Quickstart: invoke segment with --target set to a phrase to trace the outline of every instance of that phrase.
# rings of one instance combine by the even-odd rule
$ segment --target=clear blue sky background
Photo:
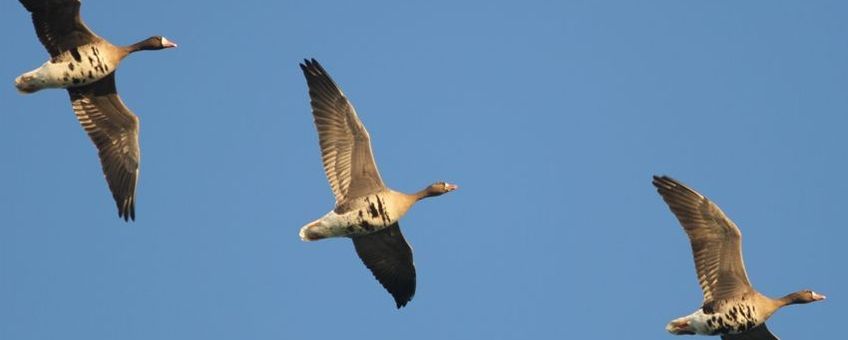
[[[14,91],[12,79],[48,59],[23,8],[15,1],[0,1],[0,30],[3,44],[0,70],[0,222],[0,339],[534,339],[672,339],[663,329],[668,320],[695,311],[701,300],[686,236],[651,185],[651,174],[668,174],[686,182],[716,201],[742,227],[748,272],[756,288],[773,297],[808,287],[830,296],[826,302],[784,309],[771,319],[769,328],[785,339],[832,339],[841,337],[848,277],[845,266],[848,117],[848,4],[843,1],[431,1],[415,4],[351,1],[242,1],[201,5],[197,1],[84,1],[83,16],[97,34],[124,45],[160,33],[180,44],[178,49],[132,55],[118,70],[118,87],[125,102],[141,117],[142,160],[136,223],[119,221],[93,146],[73,116],[66,91],[53,90],[22,97]],[[418,204],[400,224],[415,250],[419,290],[407,308],[399,310],[355,255],[351,242],[342,238],[306,244],[298,238],[299,227],[332,209],[333,199],[322,170],[305,82],[297,63],[304,57],[317,57],[350,97],[369,131],[382,176],[393,189],[411,192],[440,179],[460,184],[460,191]]]

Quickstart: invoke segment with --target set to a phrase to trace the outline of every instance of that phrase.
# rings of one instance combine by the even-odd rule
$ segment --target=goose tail
[[[30,94],[35,92],[41,89],[35,85],[35,78],[29,73],[16,77],[15,82],[15,86],[17,90],[20,94]]]
[[[320,219],[303,226],[300,230],[299,235],[302,240],[307,242],[312,241],[323,239],[329,237],[326,229]]]

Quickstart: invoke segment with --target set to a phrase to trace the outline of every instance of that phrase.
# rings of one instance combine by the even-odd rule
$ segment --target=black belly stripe
[[[719,335],[739,333],[744,332],[756,326],[756,308],[748,304],[741,303],[730,306],[722,313],[708,313],[712,316],[705,321],[710,335]]]
[[[388,224],[390,220],[389,216],[384,207],[382,200],[379,196],[376,196],[378,205],[379,213],[380,211],[381,218],[384,223],[384,224]]]
[[[77,47],[70,49],[70,52],[72,56],[75,61],[80,62],[82,61],[81,56]]]
[[[365,197],[367,198],[365,200],[368,205],[368,211],[371,217],[374,218],[378,217],[379,213],[379,212],[374,204],[374,203],[371,202],[369,198]]]

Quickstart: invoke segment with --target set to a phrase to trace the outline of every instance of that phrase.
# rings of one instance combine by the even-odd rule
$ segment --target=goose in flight
[[[135,219],[135,191],[139,172],[140,152],[138,140],[139,119],[122,101],[118,95],[115,84],[115,71],[123,59],[131,53],[143,50],[158,50],[178,46],[162,36],[155,36],[128,46],[116,46],[92,32],[82,20],[79,13],[81,4],[79,0],[20,0],[26,10],[30,12],[37,36],[50,55],[50,59],[39,68],[21,75],[14,81],[19,92],[27,94],[47,88],[65,88],[69,92],[72,107],[80,123],[98,149],[103,172],[117,206],[119,216],[126,221]]]
[[[415,203],[422,199],[441,195],[457,189],[456,185],[439,181],[412,195],[392,190],[384,185],[374,160],[369,135],[352,106],[340,89],[318,62],[313,59],[300,64],[308,85],[314,120],[318,133],[324,169],[336,201],[334,209],[322,217],[302,227],[299,235],[303,241],[313,241],[333,237],[347,237],[352,238],[356,252],[375,277],[394,298],[397,308],[405,306],[413,297],[416,287],[416,276],[411,248],[402,235],[398,222]]]
[[[792,304],[801,304],[824,300],[824,296],[810,290],[801,290],[777,299],[770,298],[758,292],[750,284],[743,261],[741,247],[741,233],[735,223],[728,218],[717,205],[696,191],[667,176],[653,176],[653,185],[679,221],[690,240],[698,279],[704,295],[702,306],[692,314],[673,320],[667,325],[666,330],[675,335],[693,334],[706,335],[720,335],[723,340],[778,340],[766,327],[765,321],[780,308]]]

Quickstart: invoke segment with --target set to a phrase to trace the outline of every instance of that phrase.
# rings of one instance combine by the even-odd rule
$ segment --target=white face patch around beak
[[[161,37],[161,41],[162,45],[164,48],[168,48],[177,47],[178,45],[164,37]]]

